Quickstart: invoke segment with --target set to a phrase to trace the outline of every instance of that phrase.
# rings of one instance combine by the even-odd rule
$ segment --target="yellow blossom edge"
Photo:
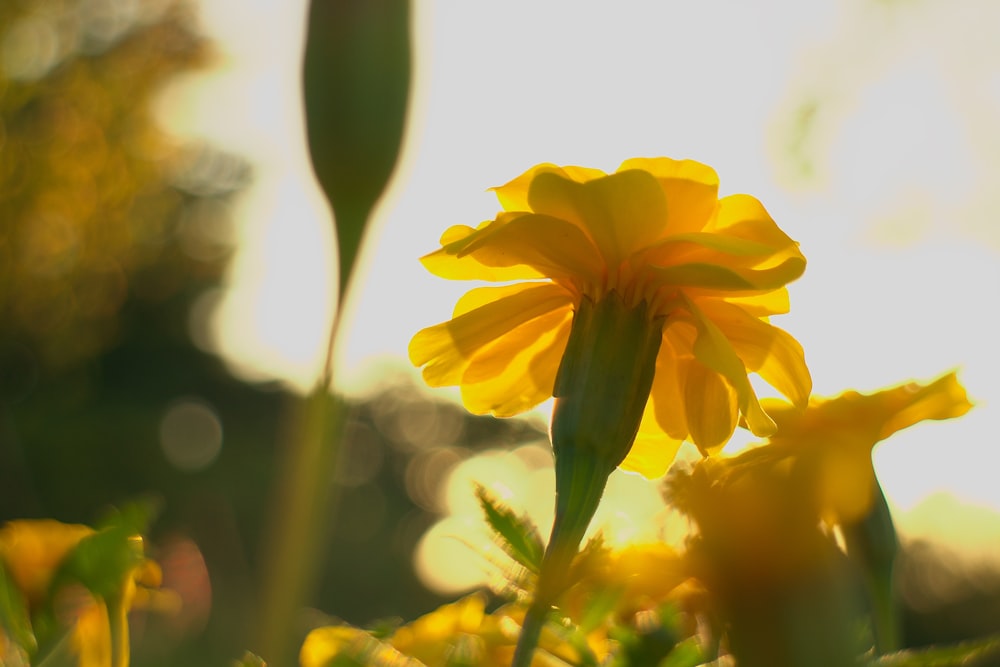
[[[909,382],[866,394],[851,390],[829,398],[812,396],[804,411],[773,398],[763,402],[779,428],[760,450],[764,454],[770,448],[790,454],[812,457],[819,462],[816,492],[824,517],[831,523],[851,522],[864,515],[873,503],[874,481],[871,453],[874,446],[899,431],[925,420],[944,420],[962,416],[974,406],[957,377],[957,370],[952,370],[929,382]]]

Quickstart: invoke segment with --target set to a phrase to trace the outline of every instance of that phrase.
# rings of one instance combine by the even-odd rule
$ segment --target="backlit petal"
[[[726,296],[725,301],[738,306],[747,313],[755,317],[766,317],[771,315],[782,314],[789,312],[790,306],[788,289],[783,288],[761,294],[755,294],[747,296]]]
[[[530,169],[504,185],[491,188],[496,195],[502,207],[507,211],[532,211],[528,201],[528,191],[532,181],[538,174],[550,172],[561,175],[573,181],[582,182],[607,175],[603,171],[589,168],[572,166],[562,167],[549,163],[542,163]]]
[[[667,221],[666,234],[676,234],[701,231],[710,221],[717,204],[719,179],[715,170],[708,166],[692,160],[674,160],[667,158],[635,158],[626,161],[619,167],[619,171],[630,169],[641,169],[647,171],[657,178],[664,193],[667,203]]]
[[[689,304],[698,330],[698,336],[694,344],[694,357],[709,368],[725,378],[736,392],[738,399],[739,411],[745,416],[749,429],[757,436],[768,436],[775,432],[775,424],[762,409],[747,376],[746,367],[723,332],[707,317],[702,314],[694,305]]]
[[[555,280],[572,281],[600,282],[605,272],[603,259],[591,241],[580,228],[562,219],[549,216],[529,213],[517,217],[501,225],[495,225],[479,234],[458,253],[458,258],[471,257],[481,264],[489,267],[529,266],[542,275]]]
[[[509,417],[528,410],[551,397],[559,365],[569,336],[571,318],[568,308],[561,322],[526,345],[518,343],[509,346],[510,359],[504,365],[492,363],[489,369],[478,369],[476,374],[487,378],[476,383],[463,383],[461,387],[463,404],[473,414],[492,414],[498,417]],[[485,370],[496,371],[496,375],[487,375]],[[499,346],[507,341],[498,341]]]
[[[660,477],[666,473],[673,461],[683,441],[669,437],[660,427],[651,408],[648,404],[632,448],[619,467],[624,470],[638,473],[649,479],[654,479]]]
[[[722,330],[747,369],[755,372],[799,407],[805,407],[812,387],[811,377],[805,362],[802,346],[788,333],[748,314],[737,306],[721,301],[699,303],[700,310]]]
[[[891,412],[891,415],[880,428],[879,439],[884,439],[896,432],[926,419],[937,420],[949,419],[963,415],[972,407],[964,388],[958,381],[956,372],[952,371],[940,377],[930,384],[922,386],[916,383],[899,386],[876,395],[885,410]]]
[[[684,404],[687,424],[691,434],[691,439],[703,454],[715,453],[725,445],[735,430],[738,415],[737,404],[738,397],[728,382],[718,373],[695,360],[687,360],[682,365],[682,374],[684,385]]]
[[[657,360],[656,372],[647,405],[647,413],[651,410],[660,429],[673,439],[680,440],[688,438],[690,432],[686,420],[684,409],[684,397],[680,373],[680,354],[668,330],[663,338]]]
[[[588,233],[611,267],[617,266],[624,258],[651,243],[660,236],[666,224],[667,203],[655,178],[645,171],[631,170],[580,183],[552,173],[542,173],[535,177],[529,191],[529,202],[534,211],[573,222]]]
[[[646,268],[652,282],[666,289],[673,287],[695,288],[716,291],[749,291],[768,290],[780,288],[801,276],[805,268],[805,260],[792,256],[779,265],[766,269],[731,268],[717,264],[695,263],[666,267],[653,266]]]
[[[485,346],[524,323],[555,310],[564,308],[572,302],[570,295],[559,286],[548,283],[527,284],[522,290],[500,290],[501,297],[444,323],[423,329],[414,336],[409,345],[410,360],[415,365],[424,367],[423,374],[425,381],[432,386],[445,386],[458,384],[474,354]]]

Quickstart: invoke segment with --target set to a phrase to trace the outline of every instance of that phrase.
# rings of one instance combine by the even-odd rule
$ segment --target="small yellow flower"
[[[665,472],[682,440],[691,440],[706,454],[726,444],[741,414],[756,435],[772,434],[775,425],[761,407],[747,376],[756,373],[796,404],[805,405],[812,386],[801,347],[788,333],[769,324],[769,316],[788,311],[786,284],[802,275],[806,263],[795,242],[780,230],[758,200],[745,194],[718,198],[718,176],[710,167],[690,160],[639,158],[625,161],[613,175],[587,168],[540,164],[495,191],[504,211],[476,228],[455,225],[443,234],[440,249],[421,259],[430,272],[446,278],[511,283],[473,289],[458,301],[452,320],[421,330],[410,343],[410,358],[431,386],[460,385],[465,406],[474,413],[511,417],[552,397],[575,315],[587,311],[623,313],[651,329],[658,340],[647,346],[641,326],[634,325],[635,339],[655,356],[655,374],[634,445],[630,441],[616,463],[651,477]],[[576,368],[568,373],[587,377],[587,369]]]
[[[0,529],[0,563],[4,564],[17,587],[30,605],[35,606],[41,603],[48,593],[51,581],[63,559],[83,538],[93,534],[94,530],[88,526],[76,524],[66,524],[50,519],[34,520],[16,520],[8,522]]]
[[[50,605],[57,613],[60,620],[72,625],[73,630],[70,643],[81,667],[127,666],[128,662],[127,612],[132,606],[148,597],[147,587],[158,587],[160,583],[160,569],[153,561],[143,560],[125,575],[119,591],[119,598],[114,605],[92,594],[77,582],[67,581],[54,587],[56,575],[68,557],[83,539],[95,535],[95,530],[85,525],[65,524],[52,519],[10,521],[0,528],[0,561],[29,610],[36,611]],[[129,538],[141,553],[142,538],[136,535]]]
[[[924,420],[941,420],[962,416],[973,406],[953,370],[927,384],[911,382],[869,394],[847,391],[834,398],[812,397],[803,412],[779,401],[766,401],[767,409],[778,425],[778,430],[759,451],[762,455],[771,448],[776,453],[797,454],[811,461],[819,476],[815,483],[818,502],[825,519],[832,523],[850,522],[863,516],[871,506],[875,487],[871,455],[873,447],[898,431]]]

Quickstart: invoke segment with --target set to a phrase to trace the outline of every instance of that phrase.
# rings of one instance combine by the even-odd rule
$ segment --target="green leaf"
[[[0,561],[0,630],[27,655],[33,655],[37,649],[37,641],[32,628],[25,599],[14,583],[1,559]]]
[[[147,533],[151,524],[160,513],[163,500],[151,496],[131,501],[125,504],[120,508],[112,508],[94,524],[94,528],[98,531],[109,528],[119,528],[133,535],[141,535]]]
[[[266,667],[266,662],[258,656],[248,651],[238,660],[232,662],[232,667]]]
[[[677,644],[663,660],[658,665],[658,667],[692,667],[703,664],[704,660],[704,655],[697,637],[692,637]]]
[[[411,70],[409,0],[313,0],[310,5],[303,71],[303,86],[308,144],[315,174],[333,209],[337,230],[341,298],[346,291],[370,214],[385,188],[395,166],[403,135]]]
[[[119,526],[108,528],[92,534],[82,539],[63,561],[52,582],[52,591],[68,582],[79,582],[95,595],[105,599],[119,595],[128,577],[134,569],[142,563],[145,557],[141,538],[127,528]]]
[[[867,663],[871,667],[986,667],[1000,663],[1000,636],[994,636],[947,646],[937,646],[901,651],[876,658]]]
[[[503,549],[510,557],[533,573],[539,573],[544,553],[544,546],[537,529],[527,517],[518,515],[501,503],[483,486],[477,485],[475,492],[486,517],[488,523],[500,541]]]

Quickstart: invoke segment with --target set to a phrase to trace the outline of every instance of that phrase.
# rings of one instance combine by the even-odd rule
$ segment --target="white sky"
[[[792,286],[792,313],[775,320],[803,343],[819,395],[871,390],[911,379],[928,380],[956,366],[978,407],[963,419],[922,425],[897,435],[877,452],[876,461],[888,496],[904,510],[939,489],[949,489],[965,500],[1000,507],[1000,488],[995,479],[1000,401],[997,300],[1000,283],[1000,191],[991,185],[1000,177],[1000,51],[993,28],[1000,23],[1000,5],[989,0],[898,3],[854,0],[680,1],[622,3],[415,1],[415,77],[404,156],[370,238],[337,368],[343,386],[358,387],[384,362],[405,366],[406,345],[416,329],[448,319],[455,299],[469,287],[427,275],[417,260],[448,226],[492,219],[498,206],[486,188],[503,183],[540,161],[613,169],[628,157],[665,155],[702,161],[719,171],[723,193],[748,192],[761,200],[784,229],[800,242],[809,262],[805,277]],[[232,366],[249,377],[276,377],[305,388],[318,371],[331,299],[330,224],[308,168],[299,105],[298,75],[304,7],[302,1],[201,0],[204,24],[219,42],[220,66],[209,76],[197,76],[176,85],[164,99],[163,118],[182,134],[203,137],[254,162],[256,183],[238,204],[243,240],[212,326],[217,346]],[[814,110],[808,134],[795,130],[809,104]],[[805,178],[793,166],[806,162],[814,170]]]

